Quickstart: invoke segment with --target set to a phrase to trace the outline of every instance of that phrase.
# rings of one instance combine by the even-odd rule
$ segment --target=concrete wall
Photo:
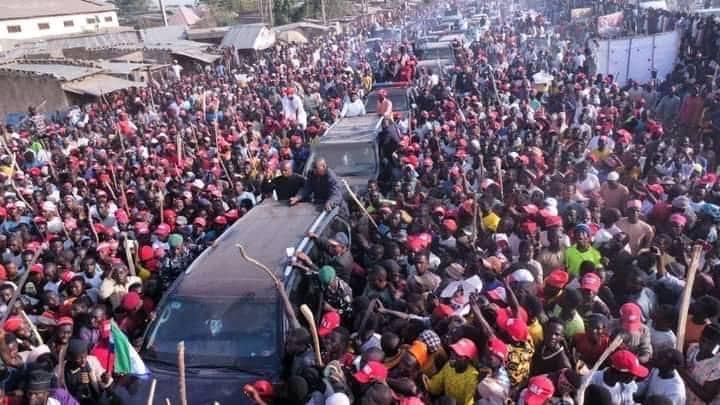
[[[5,20],[0,22],[0,38],[5,39],[29,39],[50,36],[75,34],[98,31],[99,29],[120,27],[117,16],[116,11],[105,11],[105,12],[59,16],[29,18],[25,19]],[[20,26],[20,32],[9,32],[8,27]],[[40,29],[39,24],[47,24],[50,26],[46,29]],[[72,26],[65,26],[66,23],[72,21]],[[88,24],[88,20],[94,21]]]
[[[49,76],[25,75],[9,73],[0,73],[0,86],[3,90],[0,94],[0,120],[8,113],[17,112],[26,112],[29,105],[36,105],[46,100],[43,111],[55,111],[67,109],[69,106],[68,98],[65,92],[61,87],[61,83],[56,79]]]

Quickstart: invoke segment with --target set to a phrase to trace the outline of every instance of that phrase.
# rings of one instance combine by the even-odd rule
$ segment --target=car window
[[[342,177],[347,176],[366,176],[369,178],[374,175],[377,167],[377,156],[372,143],[358,143],[348,144],[321,144],[317,145],[316,155],[324,157],[329,165],[336,174]]]
[[[173,361],[177,355],[177,342],[185,341],[187,366],[191,367],[215,363],[219,366],[231,366],[240,363],[254,360],[267,362],[270,358],[278,358],[283,354],[279,352],[279,307],[278,302],[271,299],[263,300],[241,297],[190,297],[170,296],[149,331],[145,345],[144,354],[151,358],[155,358],[165,361]],[[257,314],[264,314],[260,318]]]

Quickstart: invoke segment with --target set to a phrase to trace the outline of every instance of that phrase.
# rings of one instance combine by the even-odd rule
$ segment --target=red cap
[[[454,312],[453,308],[449,305],[445,304],[439,304],[433,311],[433,315],[434,315],[439,318],[445,318],[451,316]]]
[[[598,292],[602,284],[601,277],[594,273],[586,273],[580,281],[581,288],[591,291],[594,293]]]
[[[522,342],[528,340],[529,333],[527,324],[520,319],[516,318],[509,318],[504,324],[502,329],[516,342]]]
[[[623,304],[620,308],[620,316],[623,328],[631,332],[637,331],[641,328],[642,324],[642,315],[641,308],[635,303],[630,302]]]
[[[201,226],[206,226],[206,222],[204,218],[200,217],[196,217],[193,222],[193,224]]]
[[[452,219],[444,219],[442,223],[444,228],[449,232],[451,233],[455,233],[456,232],[458,227],[456,222]]]
[[[538,228],[536,223],[531,221],[526,221],[521,224],[521,228],[525,233],[530,234],[534,234],[537,230]]]
[[[122,308],[126,311],[133,311],[137,309],[140,304],[141,304],[142,300],[139,294],[135,291],[131,291],[124,295],[121,302]]]
[[[648,191],[658,195],[662,194],[664,191],[664,189],[662,185],[660,184],[652,184],[647,186]]]
[[[159,224],[155,231],[155,234],[163,236],[165,236],[169,235],[171,231],[171,227],[167,224],[166,223],[162,223],[160,224]]]
[[[56,322],[56,324],[58,327],[64,325],[74,325],[74,322],[72,318],[67,316],[62,316],[64,317],[60,317]]]
[[[368,361],[362,369],[354,374],[354,378],[359,382],[363,384],[366,384],[372,381],[383,381],[387,378],[388,372],[387,368],[381,363],[376,361]]]
[[[649,373],[648,369],[641,365],[636,355],[628,350],[618,350],[610,356],[610,363],[613,368],[621,372],[628,373],[640,378],[645,378]]]
[[[569,274],[562,268],[552,270],[549,274],[545,279],[545,284],[561,289],[565,287],[569,280]]]
[[[261,398],[269,399],[273,397],[274,393],[272,384],[268,380],[261,380],[255,381],[252,385],[255,390]]]
[[[43,265],[38,263],[34,263],[30,268],[30,273],[36,273],[43,274],[44,272]]]
[[[13,317],[9,317],[5,322],[4,327],[4,331],[13,333],[18,331],[22,326],[23,325],[23,321],[20,317],[12,316]]]
[[[337,311],[329,311],[324,313],[321,320],[320,325],[318,329],[318,336],[324,337],[328,335],[338,327],[340,326],[341,322],[341,317]]]
[[[507,345],[500,339],[493,335],[488,342],[488,349],[490,354],[494,355],[498,357],[502,360],[505,361],[507,357],[508,353]]]
[[[425,248],[425,242],[417,236],[413,235],[411,235],[407,237],[406,244],[407,248],[411,251],[417,253],[423,251]]]
[[[226,225],[227,223],[227,218],[224,216],[216,216],[214,220],[214,223],[220,225]]]
[[[670,216],[670,222],[673,223],[677,224],[683,227],[686,225],[687,221],[686,217],[681,214],[677,213],[675,213]]]
[[[154,259],[154,252],[152,247],[150,246],[142,246],[140,249],[139,253],[139,257],[141,261],[146,261]]]
[[[60,280],[65,284],[69,283],[75,276],[75,273],[71,271],[66,271],[60,274]]]
[[[477,356],[477,348],[475,344],[472,340],[465,338],[462,338],[450,346],[450,347],[457,355],[471,359],[475,359]]]
[[[552,397],[555,391],[552,381],[545,375],[538,375],[529,379],[528,387],[524,392],[523,397],[524,403],[528,405],[545,405]]]
[[[118,209],[115,213],[115,216],[118,223],[123,224],[128,224],[129,222],[129,217],[126,211],[122,209]]]
[[[545,218],[545,226],[548,228],[558,227],[562,226],[563,221],[561,217],[559,216],[549,216]]]

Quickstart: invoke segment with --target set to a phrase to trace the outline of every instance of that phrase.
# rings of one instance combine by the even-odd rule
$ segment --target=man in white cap
[[[607,208],[614,208],[622,210],[629,196],[629,191],[627,187],[619,182],[620,175],[615,171],[611,171],[607,176],[607,182],[602,185],[600,190],[600,194],[604,201]]]

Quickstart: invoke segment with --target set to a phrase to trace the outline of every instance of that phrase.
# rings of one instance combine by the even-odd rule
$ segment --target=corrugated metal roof
[[[143,38],[143,42],[146,44],[169,43],[185,39],[186,35],[185,34],[186,27],[179,25],[170,25],[168,26],[154,27],[142,30],[141,34]]]
[[[172,10],[173,14],[168,17],[168,24],[173,25],[189,26],[195,24],[202,19],[189,7],[181,6],[174,10]]]
[[[20,19],[37,17],[63,15],[93,13],[117,10],[113,4],[96,1],[86,0],[2,0],[0,7],[0,20]]]
[[[172,54],[177,55],[183,56],[201,61],[201,62],[209,64],[213,63],[222,57],[222,55],[215,54],[207,52],[200,48],[185,48],[183,49],[176,49],[171,51]]]
[[[187,38],[190,40],[213,39],[222,39],[227,32],[228,32],[230,28],[228,25],[224,27],[201,28],[197,29],[188,29],[186,32]]]
[[[98,74],[80,80],[64,83],[61,87],[66,91],[78,94],[85,94],[97,97],[115,91],[135,87],[146,87],[146,83],[142,82],[131,81],[112,76],[102,74]]]
[[[100,73],[103,69],[96,67],[70,64],[52,63],[13,62],[11,63],[0,65],[0,71],[20,71],[40,75],[51,75],[59,80],[68,81],[80,79],[95,74]]]
[[[146,69],[152,65],[148,64],[140,63],[116,62],[112,62],[100,61],[96,63],[103,69],[104,73],[119,75],[128,75],[137,70],[141,70]]]
[[[316,24],[311,22],[295,22],[297,23],[292,23],[280,26],[273,27],[274,31],[281,32],[290,30],[305,29],[327,31],[331,29],[331,28],[320,24]]]
[[[243,50],[251,49],[256,50],[261,50],[266,49],[273,45],[275,41],[275,33],[262,23],[235,25],[226,33],[221,42],[221,47],[230,47],[234,46],[236,49]]]

